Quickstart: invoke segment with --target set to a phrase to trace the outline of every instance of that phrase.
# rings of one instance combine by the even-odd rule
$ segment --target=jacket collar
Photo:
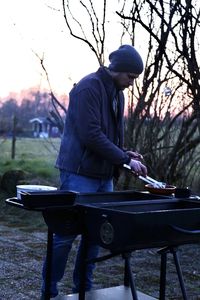
[[[102,66],[96,71],[98,72],[96,72],[98,76],[99,76],[103,83],[107,93],[110,98],[111,96],[111,98],[115,97],[118,92],[115,85],[112,77],[109,73],[107,68]]]
[[[102,66],[102,67],[99,68],[96,73],[97,75],[101,80],[102,81],[109,99],[110,99],[110,104],[113,110],[113,100],[117,95],[118,99],[118,103],[119,115],[121,115],[123,114],[124,104],[124,96],[122,91],[119,91],[117,90],[112,77],[108,71],[108,69],[107,68]],[[115,117],[116,118],[114,111],[113,112],[113,114]]]

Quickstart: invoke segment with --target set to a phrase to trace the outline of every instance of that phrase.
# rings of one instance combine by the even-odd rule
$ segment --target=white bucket
[[[17,198],[20,199],[21,199],[21,195],[20,192],[29,192],[46,191],[53,191],[58,189],[55,187],[50,186],[36,185],[18,185],[16,186],[17,190]]]

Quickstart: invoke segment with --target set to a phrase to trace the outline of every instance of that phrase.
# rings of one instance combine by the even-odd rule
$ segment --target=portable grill
[[[79,220],[80,226],[74,229],[76,233],[82,233],[85,237],[86,244],[85,251],[85,258],[87,254],[87,243],[89,240],[111,251],[111,254],[101,258],[97,258],[94,262],[110,258],[121,253],[125,259],[125,285],[130,285],[134,300],[138,300],[134,284],[130,263],[130,252],[138,249],[164,247],[160,252],[161,256],[161,269],[160,300],[165,298],[165,288],[166,256],[168,252],[173,253],[184,300],[188,299],[187,297],[176,251],[176,246],[189,243],[196,243],[200,241],[200,202],[193,197],[187,198],[175,198],[150,194],[146,192],[130,191],[103,193],[77,193],[70,191],[55,191],[53,192],[40,192],[21,193],[21,200],[15,198],[7,199],[6,202],[20,208],[32,210],[41,211],[48,226],[47,261],[46,286],[46,300],[50,299],[49,293],[51,272],[52,241],[54,232],[70,233],[67,226],[69,220]],[[79,295],[79,299],[85,299],[85,274],[86,262],[81,271],[82,280]],[[62,224],[65,224],[64,230]]]
[[[156,247],[162,247],[170,245],[175,245],[198,242],[200,239],[200,202],[183,199],[158,199],[156,200],[138,200],[122,203],[95,204],[84,206],[84,216],[88,237],[94,242],[114,252],[123,250],[140,249]]]

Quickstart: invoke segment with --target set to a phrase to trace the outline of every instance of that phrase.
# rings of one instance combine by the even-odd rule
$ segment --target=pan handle
[[[177,231],[182,233],[191,234],[200,234],[200,230],[192,230],[186,229],[173,225],[171,225],[172,228]]]

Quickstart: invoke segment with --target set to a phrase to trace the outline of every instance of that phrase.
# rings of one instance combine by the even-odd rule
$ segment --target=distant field
[[[18,138],[16,142],[16,153],[14,161],[11,158],[11,151],[12,139],[5,139],[0,138],[0,175],[2,175],[5,171],[10,170],[17,169],[25,171],[33,178],[42,180],[41,184],[46,183],[54,185],[59,185],[59,174],[58,170],[54,167],[60,144],[60,138],[46,139],[22,138]],[[116,189],[130,189],[134,187],[140,188],[141,183],[133,178],[126,185],[126,177],[122,174],[116,186]],[[199,186],[199,171],[197,170],[194,180],[192,185],[187,184],[193,191],[199,194],[200,193]],[[199,168],[198,164],[196,168]]]
[[[2,175],[5,171],[10,170],[17,169],[25,171],[32,174],[33,176],[37,176],[53,182],[57,182],[58,178],[58,170],[54,166],[58,151],[60,143],[60,139],[36,139],[24,138],[20,138],[16,140],[16,144],[15,159],[11,159],[11,151],[12,139],[0,139],[0,174]]]

